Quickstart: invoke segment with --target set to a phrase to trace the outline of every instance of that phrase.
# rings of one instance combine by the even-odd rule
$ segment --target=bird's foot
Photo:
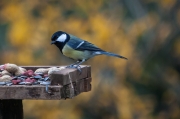
[[[80,66],[78,65],[69,65],[65,67],[68,68],[73,68],[77,69],[80,73],[80,75],[82,71]]]
[[[80,75],[82,71],[80,66],[78,65],[75,66],[75,67],[80,73]]]
[[[73,68],[75,66],[72,64],[67,66],[65,67],[67,68]]]

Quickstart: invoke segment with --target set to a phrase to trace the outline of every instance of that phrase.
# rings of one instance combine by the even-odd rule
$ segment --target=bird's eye
[[[63,35],[60,35],[56,41],[61,42],[65,42],[66,38],[67,40],[67,35],[65,34],[61,34]]]

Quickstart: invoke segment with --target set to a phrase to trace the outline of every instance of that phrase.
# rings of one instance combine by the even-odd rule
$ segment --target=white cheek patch
[[[66,38],[67,40],[67,35],[65,34],[61,34],[63,35],[60,35],[56,41],[61,42],[65,42]]]

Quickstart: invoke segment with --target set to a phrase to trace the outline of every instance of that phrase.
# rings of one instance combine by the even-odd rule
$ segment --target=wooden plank
[[[87,72],[88,68],[86,66],[82,66],[81,71],[82,69],[81,74],[77,69],[67,68],[53,74],[51,77],[51,85],[60,85],[58,84],[62,85],[66,85],[72,83],[70,82],[74,82],[78,80],[83,79],[88,77],[88,73]]]
[[[56,67],[58,66],[19,66],[25,68],[27,70],[33,70],[34,71],[39,68],[45,68]]]
[[[50,100],[54,100],[66,98],[71,98],[83,92],[90,91],[91,89],[90,85],[91,79],[89,78],[90,79],[86,78],[88,79],[84,79],[77,81],[79,82],[74,82],[65,86],[57,85],[58,86],[52,85],[50,85],[49,88],[49,93],[46,92],[46,86],[40,85],[18,85],[4,86],[0,86],[0,99],[33,99],[37,100],[39,99]],[[83,80],[87,80],[88,83],[87,83]],[[78,87],[81,86],[81,88]]]
[[[0,99],[60,99],[61,97],[59,91],[60,93],[60,88],[62,88],[62,86],[49,86],[49,88],[52,92],[52,94],[48,94],[45,89],[46,88],[45,86],[37,85],[27,86],[29,85],[14,85],[10,86],[1,86],[0,89]]]
[[[91,66],[87,66],[89,65],[85,66],[87,67],[87,77],[91,77]]]
[[[61,96],[66,99],[67,98],[72,98],[77,95],[83,92],[87,92],[91,90],[91,85],[90,81],[91,83],[91,78],[87,78],[85,79],[79,80],[76,82],[74,82],[71,84],[63,86],[62,90],[61,88],[62,94]]]

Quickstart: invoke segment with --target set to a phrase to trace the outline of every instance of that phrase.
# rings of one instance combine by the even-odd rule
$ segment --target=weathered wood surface
[[[80,74],[78,70],[74,69],[70,69],[68,68],[54,74],[53,73],[53,77],[51,80],[52,84],[48,86],[48,92],[46,92],[46,86],[42,85],[18,85],[4,86],[0,86],[0,99],[34,99],[52,100],[56,100],[70,98],[74,97],[83,92],[86,92],[91,90],[91,78],[90,67],[88,66],[82,66],[82,73]],[[24,68],[29,69],[36,70],[37,68],[41,68],[43,67],[42,66],[36,67],[29,66],[28,68],[27,66]],[[42,68],[44,68],[47,68],[51,66],[45,66]]]
[[[86,67],[84,66],[80,69],[82,70],[81,73],[76,69],[72,69],[68,68],[64,69],[59,72],[54,73],[52,76],[51,83],[51,85],[60,85],[58,84],[62,85],[66,85],[72,83],[70,82],[74,82],[85,78],[91,77],[88,75],[90,75],[90,71],[89,68],[91,67]]]

